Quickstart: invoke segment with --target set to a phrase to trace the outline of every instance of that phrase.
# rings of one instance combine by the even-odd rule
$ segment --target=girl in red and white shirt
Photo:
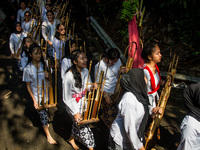
[[[150,106],[149,107],[149,111],[153,111],[154,113],[154,110],[157,105],[159,98],[159,96],[157,92],[160,87],[161,82],[161,78],[159,69],[157,65],[161,60],[161,56],[162,56],[160,52],[160,48],[159,48],[158,44],[153,42],[154,43],[147,44],[149,45],[144,46],[143,50],[141,54],[142,57],[145,61],[145,65],[144,63],[143,70],[145,75],[148,81],[147,84],[147,89],[149,101]]]

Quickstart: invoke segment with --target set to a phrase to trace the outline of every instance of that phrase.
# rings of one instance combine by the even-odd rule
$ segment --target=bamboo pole
[[[75,23],[73,23],[73,27],[72,34],[72,38],[74,41],[74,33],[75,27]]]
[[[55,102],[57,105],[57,64],[56,55],[56,51],[55,53]]]

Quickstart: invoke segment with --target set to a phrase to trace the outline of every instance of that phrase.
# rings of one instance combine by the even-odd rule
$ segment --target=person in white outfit
[[[48,55],[48,57],[53,57],[53,47],[52,49],[53,42],[54,36],[55,38],[56,28],[57,24],[61,23],[60,22],[60,21],[54,18],[54,12],[52,10],[48,10],[46,14],[47,14],[48,21],[44,21],[42,24],[42,35],[44,39],[47,43],[48,45],[47,49]]]
[[[20,53],[22,48],[22,44],[23,38],[27,36],[27,34],[23,32],[22,31],[21,24],[18,22],[16,22],[14,26],[15,26],[15,30],[14,33],[11,34],[9,40],[9,46],[11,53],[11,57],[16,60],[16,62],[13,67],[13,72],[14,74],[18,73],[16,74],[21,74],[22,69],[20,61]]]
[[[23,23],[21,22],[23,22],[25,18],[24,19],[24,14],[26,11],[30,11],[30,9],[28,8],[26,8],[26,3],[23,1],[20,2],[20,6],[21,10],[20,8],[17,12],[17,22]]]
[[[22,24],[22,28],[23,32],[28,33],[26,34],[30,34],[35,26],[37,26],[37,21],[35,19],[31,19],[31,13],[28,11],[27,11],[23,14],[25,14],[24,17],[25,15],[25,20]]]
[[[142,69],[134,68],[127,73],[122,75],[122,77],[120,81],[122,87],[124,91],[124,94],[121,99],[118,106],[118,114],[116,118],[113,122],[110,131],[110,140],[109,149],[112,150],[145,150],[143,143],[145,130],[147,122],[149,115],[149,111],[148,107],[149,103],[146,86],[147,81],[145,77],[144,73]]]
[[[73,147],[76,150],[80,149],[79,148],[75,143],[75,139],[77,140],[86,146],[89,150],[93,150],[95,146],[94,136],[88,124],[82,125],[78,125],[78,122],[82,119],[81,115],[83,110],[84,100],[86,90],[90,90],[92,89],[92,86],[88,86],[88,88],[86,89],[87,85],[86,87],[89,72],[87,68],[87,59],[86,55],[82,52],[78,50],[74,50],[71,54],[71,59],[72,65],[68,70],[65,76],[63,83],[63,100],[66,106],[66,109],[69,114],[72,118],[73,122],[72,127],[72,133],[69,142]]]
[[[112,103],[112,97],[114,93],[116,84],[118,79],[119,75],[120,68],[122,64],[120,58],[120,54],[117,48],[111,48],[107,50],[106,49],[106,53],[102,60],[100,60],[100,62],[95,65],[95,70],[94,75],[95,79],[97,75],[96,83],[97,82],[99,81],[100,72],[103,71],[106,73],[106,69],[107,69],[107,72],[103,92],[103,96],[104,98],[102,102],[103,114],[102,112],[101,118],[105,125],[109,128],[112,123],[112,122],[117,114],[117,105]],[[99,71],[98,69],[99,67]],[[108,70],[107,68],[108,67]]]
[[[160,71],[157,65],[157,63],[161,62],[161,56],[160,49],[157,43],[153,42],[152,42],[149,44],[145,45],[142,51],[141,55],[144,60],[145,60],[145,65],[144,63],[143,70],[145,75],[148,81],[147,84],[147,88],[149,100],[150,105],[149,106],[149,111],[151,112],[153,108],[155,108],[157,105],[159,98],[158,92],[157,91],[159,90],[161,83],[161,78]]]
[[[47,138],[47,141],[51,144],[57,144],[57,143],[52,137],[49,131],[48,122],[48,109],[38,110],[39,104],[41,104],[42,94],[42,90],[37,88],[42,86],[42,81],[43,79],[45,83],[48,82],[48,72],[45,72],[45,65],[46,65],[42,56],[42,51],[40,47],[36,44],[35,43],[31,45],[29,51],[29,58],[28,63],[25,68],[23,74],[23,81],[26,82],[27,89],[33,101],[33,105],[34,107],[37,111],[40,117],[40,119],[42,126]],[[49,92],[44,92],[46,98],[46,93],[48,93]],[[39,72],[38,74],[37,76],[37,72]]]
[[[180,126],[181,132],[181,140],[177,150],[199,150],[200,148],[200,83],[195,83],[190,85],[184,90],[183,97],[184,102],[188,111],[187,115],[184,118]]]
[[[28,36],[26,38],[25,36],[22,43],[23,45],[22,46],[22,50],[20,56],[20,60],[22,68],[22,72],[23,71],[28,62],[29,50],[30,47],[33,43],[32,39]]]

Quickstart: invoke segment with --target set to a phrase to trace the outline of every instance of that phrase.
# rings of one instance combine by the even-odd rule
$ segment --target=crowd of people
[[[75,150],[79,149],[76,140],[80,142],[86,147],[91,150],[95,148],[95,139],[89,124],[80,125],[79,121],[83,120],[81,113],[85,111],[83,107],[86,91],[91,91],[95,90],[100,79],[100,71],[106,73],[104,86],[102,93],[102,99],[100,115],[100,120],[105,124],[109,131],[109,140],[108,149],[113,150],[131,150],[133,149],[144,150],[145,138],[145,134],[147,127],[147,123],[150,118],[154,118],[164,112],[163,109],[158,107],[159,96],[158,91],[162,84],[160,72],[157,65],[161,60],[162,57],[158,43],[152,42],[144,45],[141,55],[145,62],[142,68],[136,68],[128,70],[122,63],[118,49],[114,48],[107,49],[103,55],[102,59],[95,65],[94,72],[89,72],[88,68],[88,60],[86,55],[83,50],[79,48],[75,38],[70,33],[66,27],[66,24],[60,11],[61,5],[63,1],[57,1],[53,3],[51,0],[42,1],[38,0],[35,2],[31,1],[28,3],[22,0],[19,3],[19,9],[17,0],[10,0],[5,5],[16,8],[13,11],[7,12],[2,8],[7,17],[7,21],[14,30],[9,39],[9,45],[11,56],[15,61],[13,68],[13,73],[18,76],[22,76],[23,82],[26,82],[27,89],[33,101],[33,106],[39,114],[41,123],[47,138],[47,141],[51,144],[58,144],[51,135],[49,131],[48,118],[48,109],[38,110],[39,106],[42,101],[42,97],[50,97],[49,91],[43,92],[37,88],[41,87],[44,82],[45,86],[49,84],[56,67],[60,73],[57,77],[62,83],[58,86],[61,86],[62,92],[58,93],[65,105],[67,111],[71,117],[73,123],[70,137],[68,141]],[[200,100],[199,94],[200,90],[200,84],[198,83],[190,86],[184,93],[184,98],[186,105],[189,109],[189,112],[181,124],[182,138],[178,150],[189,149],[196,150],[200,148],[199,143]],[[115,88],[119,79],[122,92],[117,101],[112,100],[116,93]],[[94,82],[91,78],[90,73],[95,77]]]

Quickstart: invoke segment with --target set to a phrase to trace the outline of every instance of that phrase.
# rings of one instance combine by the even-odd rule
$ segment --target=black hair
[[[22,43],[22,47],[21,56],[22,58],[22,53],[25,52],[25,53],[26,58],[29,54],[29,49],[28,51],[26,46],[24,46],[24,45],[27,38],[30,38],[32,41],[31,37],[27,36],[28,37],[24,37]]]
[[[29,55],[32,54],[36,49],[40,49],[41,50],[41,54],[42,52],[41,47],[35,43],[34,43],[30,46],[29,50],[28,61],[27,65],[30,64],[31,60],[32,62],[32,57]],[[41,55],[41,59],[39,60],[41,61],[43,65],[43,69],[45,70],[45,64],[42,53]]]
[[[22,2],[23,3],[27,6],[26,2],[24,1],[26,0],[22,0],[19,2],[20,6]]]
[[[66,72],[69,72],[67,71],[71,70],[75,80],[75,87],[80,88],[82,88],[82,80],[81,75],[78,71],[75,64],[74,63],[74,59],[76,62],[78,58],[81,53],[84,53],[82,51],[78,50],[73,50],[75,51],[71,52],[71,56],[70,56],[72,64],[72,66],[68,68]]]
[[[141,53],[141,57],[143,58],[146,63],[149,63],[150,61],[148,57],[149,56],[151,56],[153,51],[154,51],[155,46],[158,45],[156,42],[151,42],[151,43],[144,45],[143,49]]]
[[[71,41],[71,45],[68,39],[65,43],[65,57],[68,58],[69,58],[70,54],[71,56],[70,51],[70,46],[73,47],[71,46],[75,43],[76,45],[76,41],[74,40],[69,40]]]
[[[29,11],[25,11],[24,16],[26,13],[30,13],[29,14],[31,17],[31,12]]]
[[[59,35],[60,37],[60,33],[56,30],[59,30],[59,27],[63,24],[58,23],[60,24],[57,24],[56,28],[55,39],[56,37],[59,41],[60,40]]]
[[[120,58],[120,54],[118,49],[114,48],[109,48],[111,49],[107,49],[105,53],[105,58],[106,56],[109,60],[113,60],[117,58]]]
[[[50,12],[54,17],[54,12],[52,10],[48,10],[46,13],[46,15]]]

